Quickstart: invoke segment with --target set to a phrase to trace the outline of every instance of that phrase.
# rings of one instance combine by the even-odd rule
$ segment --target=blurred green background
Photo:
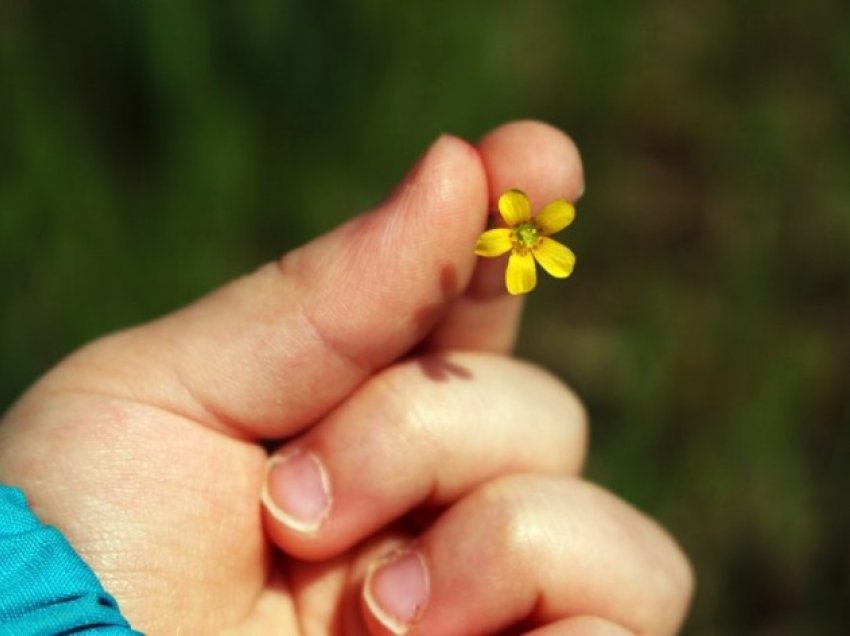
[[[65,353],[99,334],[162,314],[378,202],[435,135],[446,130],[472,139],[507,119],[530,117],[548,120],[573,134],[584,154],[588,184],[577,222],[563,238],[580,255],[576,276],[564,284],[546,280],[530,299],[520,353],[558,372],[585,398],[593,420],[593,449],[588,474],[661,520],[685,546],[697,569],[699,586],[686,634],[845,634],[850,624],[850,480],[847,468],[850,428],[850,5],[840,0],[719,2],[703,1],[347,2],[197,1],[10,2],[0,6],[0,410]]]

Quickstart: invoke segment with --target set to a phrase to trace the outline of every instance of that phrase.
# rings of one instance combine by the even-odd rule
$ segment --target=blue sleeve
[[[20,490],[0,484],[0,636],[43,636],[69,634],[90,634],[94,636],[125,636],[141,634],[131,628],[119,611],[116,601],[104,590],[92,570],[84,563],[61,533],[53,527],[41,524],[28,507],[24,495]]]

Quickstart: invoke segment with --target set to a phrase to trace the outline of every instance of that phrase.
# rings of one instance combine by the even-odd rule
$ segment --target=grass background
[[[584,152],[588,189],[568,241],[580,256],[576,278],[565,284],[546,281],[532,299],[521,337],[521,354],[554,369],[585,397],[595,426],[589,475],[667,524],[694,560],[700,584],[686,634],[844,634],[850,622],[850,508],[847,502],[850,407],[850,5],[840,0],[719,2],[706,0],[469,2],[372,0],[200,2],[196,0],[10,2],[0,3],[0,410],[58,358],[99,334],[159,315],[337,224],[380,199],[428,143],[442,130],[474,138],[501,122],[522,116],[545,119],[570,131]]]

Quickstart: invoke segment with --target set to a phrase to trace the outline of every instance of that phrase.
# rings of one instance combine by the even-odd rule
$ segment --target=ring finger
[[[512,475],[489,482],[452,506],[418,538],[372,562],[363,585],[363,613],[372,634],[402,634],[415,625],[418,633],[447,636],[495,633],[522,625],[527,629],[547,627],[541,633],[628,633],[664,636],[676,633],[683,620],[693,586],[691,569],[681,551],[661,528],[635,509],[605,491],[579,479],[537,474]],[[596,630],[574,631],[580,616]]]

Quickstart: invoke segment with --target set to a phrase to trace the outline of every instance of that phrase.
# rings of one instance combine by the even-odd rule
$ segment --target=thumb
[[[288,436],[315,420],[347,395],[373,371],[399,357],[425,336],[468,283],[475,262],[471,247],[486,221],[488,191],[482,162],[475,148],[456,137],[439,137],[386,202],[275,262],[231,283],[182,310],[160,320],[105,339],[80,352],[66,368],[85,366],[87,380],[118,394],[132,392],[131,398],[157,404],[200,422],[241,436],[267,438]]]

